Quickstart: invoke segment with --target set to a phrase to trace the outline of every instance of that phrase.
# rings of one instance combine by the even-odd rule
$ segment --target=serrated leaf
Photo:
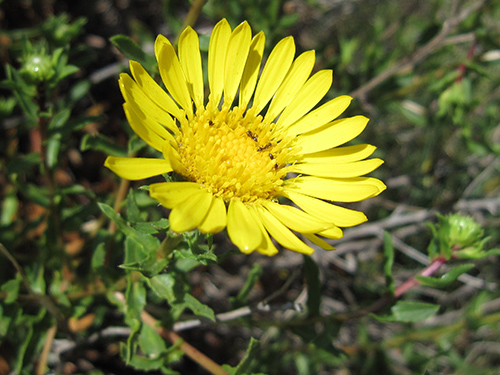
[[[423,302],[403,301],[398,301],[391,309],[391,315],[387,316],[379,316],[372,314],[371,316],[380,321],[385,322],[417,322],[425,320],[437,313],[440,307],[439,305],[432,304]]]
[[[392,242],[392,237],[388,232],[384,231],[384,256],[385,260],[384,265],[384,272],[386,283],[387,288],[393,296],[395,289],[395,285],[392,271],[394,259],[394,248]]]
[[[173,309],[177,309],[181,311],[187,308],[197,315],[215,321],[215,315],[212,309],[199,301],[193,296],[184,290],[182,285],[178,285],[179,281],[175,279],[173,275],[169,274],[163,274],[152,277],[149,281],[150,288],[161,298],[166,299]]]
[[[307,303],[308,311],[308,316],[319,316],[320,307],[321,299],[321,286],[319,274],[319,269],[316,263],[310,256],[305,255],[303,256],[304,262],[304,270],[306,278],[308,295]]]
[[[190,294],[186,293],[184,297],[184,306],[192,311],[195,315],[199,316],[204,317],[211,320],[211,321],[215,321],[215,315],[213,310],[208,306],[202,303]]]
[[[154,359],[159,357],[163,353],[167,350],[164,340],[159,334],[159,333],[148,325],[143,323],[138,339],[138,344],[141,349],[149,358]]]
[[[475,267],[475,264],[465,264],[456,266],[446,273],[439,278],[416,275],[415,277],[419,282],[422,285],[439,288],[448,286],[451,283],[456,280],[459,276]]]
[[[102,212],[110,219],[116,223],[118,229],[122,232],[127,236],[132,238],[142,244],[148,253],[157,249],[160,243],[158,239],[150,235],[143,233],[139,232],[133,228],[129,226],[121,216],[110,206],[103,203],[97,203]]]
[[[174,277],[170,274],[162,274],[154,277],[149,280],[149,283],[153,291],[161,298],[166,299],[170,303],[175,302],[176,298],[174,291],[175,281]]]

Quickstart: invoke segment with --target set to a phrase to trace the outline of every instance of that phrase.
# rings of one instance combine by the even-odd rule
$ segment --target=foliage
[[[246,19],[256,32],[264,29],[269,47],[288,34],[294,34],[298,51],[315,48],[318,68],[333,68],[336,78],[334,95],[350,93],[356,98],[353,110],[372,119],[363,140],[378,146],[376,153],[387,162],[376,174],[390,187],[385,194],[360,206],[371,222],[345,232],[345,238],[333,243],[338,252],[317,251],[311,258],[282,253],[270,259],[238,254],[223,236],[208,236],[195,231],[182,234],[170,232],[167,214],[148,194],[149,180],[134,184],[118,180],[101,166],[106,156],[147,156],[151,151],[131,132],[122,112],[117,74],[127,69],[125,59],[136,59],[158,79],[151,46],[157,32],[169,33],[174,41],[191,3],[163,1],[119,3],[104,11],[96,6],[81,9],[64,1],[25,1],[26,10],[14,2],[1,2],[0,51],[4,69],[0,89],[0,369],[19,374],[72,373],[102,374],[107,373],[196,374],[206,370],[218,374],[314,374],[344,371],[353,374],[496,374],[498,365],[496,346],[499,339],[498,280],[500,130],[499,126],[500,36],[497,24],[500,3],[484,1],[375,2],[365,1],[207,1],[195,25],[203,31],[225,16],[233,26]],[[209,37],[201,38],[204,51]]]

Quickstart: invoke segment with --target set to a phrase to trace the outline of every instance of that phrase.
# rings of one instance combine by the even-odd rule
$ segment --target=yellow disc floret
[[[186,178],[203,186],[213,194],[219,196],[228,202],[235,197],[244,202],[250,203],[262,199],[273,199],[281,190],[281,186],[287,171],[286,163],[289,158],[285,140],[279,138],[279,134],[275,134],[272,130],[275,124],[263,122],[262,116],[256,116],[237,107],[230,109],[226,105],[219,111],[213,111],[203,110],[199,111],[192,121],[181,126],[181,135],[177,142],[181,164],[185,169],[184,173]]]

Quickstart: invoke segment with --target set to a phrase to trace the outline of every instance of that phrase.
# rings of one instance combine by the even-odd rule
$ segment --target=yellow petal
[[[254,205],[249,205],[245,207],[247,207],[249,212],[252,214],[260,229],[263,236],[263,241],[256,250],[260,253],[267,256],[272,256],[278,253],[278,251],[272,241],[269,235],[260,220],[259,215]]]
[[[302,153],[311,153],[326,150],[343,144],[358,136],[365,128],[369,120],[363,116],[355,116],[353,117],[341,119],[325,125],[322,127],[301,135],[297,138],[296,147],[300,147]]]
[[[243,73],[250,48],[251,42],[251,29],[248,23],[245,21],[234,29],[229,40],[225,65],[224,88],[224,103],[231,105],[236,95]]]
[[[297,93],[303,86],[310,75],[314,66],[315,58],[315,51],[308,51],[301,54],[293,63],[290,69],[276,93],[266,114],[265,118],[270,121],[273,121],[293,99]]]
[[[176,134],[179,134],[179,130],[169,113],[159,106],[148,97],[137,83],[127,74],[121,74],[120,76],[119,83],[120,89],[125,100],[129,105],[133,107],[136,112],[144,114],[145,117],[149,117],[153,120],[158,122]]]
[[[213,199],[213,195],[205,190],[199,190],[190,195],[189,199],[185,200],[182,204],[176,205],[172,210],[169,216],[169,222],[171,230],[178,232],[183,232],[192,230],[198,226],[204,219],[206,217],[211,205]]]
[[[290,250],[296,251],[300,253],[307,254],[312,254],[314,250],[298,239],[296,235],[292,232],[269,212],[261,206],[257,206],[256,208],[262,222],[264,226],[271,236],[279,243],[286,248]]]
[[[231,35],[231,28],[226,19],[223,19],[215,25],[210,38],[208,57],[208,80],[210,88],[210,92],[209,103],[213,108],[217,108],[221,99],[224,86],[224,73],[225,69],[226,53],[229,39]]]
[[[333,227],[323,231],[319,232],[318,234],[327,238],[334,239],[338,239],[343,237],[343,233],[341,229],[337,227]]]
[[[191,118],[193,114],[191,96],[188,89],[186,78],[182,69],[174,48],[167,38],[156,38],[160,40],[158,50],[158,56],[157,56],[159,71],[165,87],[179,105],[184,109],[188,116],[188,118]]]
[[[322,239],[313,234],[307,233],[304,234],[304,238],[305,237],[318,246],[325,250],[335,250],[335,248]]]
[[[265,107],[280,85],[291,66],[295,53],[295,45],[292,37],[288,37],[283,39],[275,46],[268,59],[264,67],[255,92],[253,106],[255,113],[259,113]]]
[[[226,227],[227,223],[227,216],[226,207],[222,198],[215,196],[214,197],[212,204],[206,217],[201,223],[198,228],[203,233],[217,233],[221,231]]]
[[[354,162],[333,164],[329,163],[310,163],[296,164],[292,166],[290,171],[295,173],[306,174],[320,177],[339,178],[346,178],[362,176],[371,172],[380,166],[383,162],[381,159],[376,158]]]
[[[260,246],[264,239],[262,231],[256,220],[245,205],[240,200],[234,199],[229,203],[227,222],[227,231],[231,240],[243,253],[248,254],[254,251]]]
[[[138,158],[115,157],[108,156],[104,164],[108,168],[122,178],[129,180],[140,180],[170,172],[173,170],[168,160],[162,159]]]
[[[191,182],[164,182],[150,185],[150,196],[158,201],[167,208],[172,208],[183,203],[184,201],[188,199],[194,194],[200,190],[200,186],[198,184]]]
[[[259,73],[265,45],[265,35],[261,30],[252,40],[241,82],[239,101],[239,107],[247,107],[254,91]]]
[[[277,124],[279,126],[287,127],[292,124],[309,111],[326,95],[332,85],[333,75],[331,70],[322,70],[310,77],[291,102],[279,117]]]
[[[130,70],[134,79],[144,92],[155,104],[180,120],[185,118],[185,114],[177,105],[174,101],[153,79],[138,62],[131,60],[129,66],[130,66]]]
[[[162,151],[164,158],[169,161],[174,171],[179,174],[183,175],[187,175],[188,172],[180,160],[180,156],[177,149],[176,149],[168,142],[164,142],[163,144]]]
[[[292,179],[285,182],[287,189],[293,189],[297,192],[321,199],[340,202],[354,202],[363,200],[377,195],[387,187],[379,180],[373,178],[363,177],[348,178],[344,179],[324,178],[306,176]]]
[[[320,231],[325,230],[332,226],[332,224],[321,221],[306,213],[294,207],[286,205],[283,205],[269,201],[264,203],[264,207],[274,216],[286,226],[295,231],[302,233],[316,233]]]
[[[149,145],[159,151],[162,151],[163,143],[167,140],[171,142],[175,142],[175,140],[171,134],[163,127],[153,120],[150,119],[143,116],[142,113],[138,113],[126,102],[123,106],[126,116],[130,125],[136,134]]]
[[[204,97],[203,76],[201,56],[200,52],[198,35],[189,25],[182,33],[179,39],[179,57],[181,65],[185,74],[189,91],[197,109],[204,108]]]
[[[353,99],[345,94],[344,96],[340,96],[328,102],[301,118],[290,126],[287,131],[289,134],[296,135],[302,133],[311,131],[318,128],[335,119],[345,111]]]
[[[302,209],[320,220],[328,222],[333,222],[335,225],[343,227],[349,227],[357,225],[367,221],[367,219],[364,213],[357,211],[334,205],[321,200],[298,193],[288,190],[286,190],[284,195],[295,203]]]
[[[358,161],[366,158],[372,155],[376,148],[375,146],[364,144],[342,147],[337,147],[329,150],[306,154],[300,158],[300,162],[309,163],[324,163],[326,164],[331,163],[336,164],[341,163]]]

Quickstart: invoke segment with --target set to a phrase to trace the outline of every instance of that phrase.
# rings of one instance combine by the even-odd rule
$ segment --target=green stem
[[[206,1],[207,0],[194,0],[191,5],[190,9],[179,33],[175,40],[174,45],[177,45],[180,35],[188,26],[194,26],[197,20]]]

